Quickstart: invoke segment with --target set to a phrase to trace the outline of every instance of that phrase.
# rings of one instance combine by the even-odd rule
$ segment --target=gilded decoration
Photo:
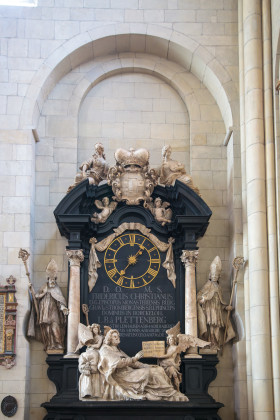
[[[15,287],[16,279],[12,275],[6,279],[7,285],[0,285],[0,364],[8,369],[12,368],[15,364],[16,350],[16,328],[17,302],[15,295],[16,291]]]
[[[176,285],[176,277],[173,253],[173,247],[174,239],[170,237],[167,243],[161,241],[154,235],[150,232],[151,230],[147,228],[143,225],[139,223],[131,222],[125,222],[115,229],[113,229],[114,233],[110,235],[106,238],[99,242],[97,242],[96,238],[90,238],[91,247],[89,259],[89,268],[88,281],[89,291],[91,291],[95,285],[98,277],[97,269],[101,267],[101,263],[98,258],[96,251],[103,252],[107,249],[114,239],[122,235],[126,231],[132,231],[137,230],[150,240],[162,252],[166,252],[166,256],[165,260],[162,265],[167,271],[167,277],[172,283],[175,289]]]

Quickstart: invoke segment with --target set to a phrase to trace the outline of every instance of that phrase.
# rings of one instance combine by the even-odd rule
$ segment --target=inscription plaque
[[[151,283],[144,287],[131,289],[121,287],[112,282],[104,267],[104,254],[99,252],[98,257],[102,263],[102,267],[98,271],[98,281],[89,296],[89,319],[90,323],[99,323],[102,329],[106,325],[112,328],[119,330],[121,337],[121,347],[127,354],[132,355],[142,349],[142,341],[165,341],[166,334],[166,330],[172,327],[177,323],[176,312],[175,289],[167,277],[166,270],[161,266],[157,275]],[[164,253],[161,253],[161,260],[164,260]]]

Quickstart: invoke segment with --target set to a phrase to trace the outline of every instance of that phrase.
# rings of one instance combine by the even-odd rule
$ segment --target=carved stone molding
[[[83,262],[84,259],[83,250],[66,250],[66,254],[70,263],[70,266],[80,266],[80,263]]]
[[[192,265],[196,266],[198,257],[199,255],[199,251],[197,250],[184,250],[182,251],[181,260],[182,262],[185,266],[185,268],[191,265]]]

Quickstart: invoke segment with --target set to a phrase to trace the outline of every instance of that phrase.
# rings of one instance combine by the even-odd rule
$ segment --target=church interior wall
[[[27,281],[17,258],[18,247],[27,247],[32,252],[32,277],[36,289],[45,282],[45,268],[51,256],[56,259],[59,269],[58,282],[66,297],[68,264],[65,254],[66,241],[59,235],[52,212],[72,182],[81,162],[90,156],[97,141],[103,142],[108,163],[113,164],[113,153],[117,147],[146,147],[150,150],[151,166],[157,166],[161,161],[160,151],[163,144],[171,144],[175,158],[183,162],[213,213],[207,233],[199,243],[200,253],[197,274],[198,290],[207,279],[210,263],[217,254],[221,257],[223,265],[222,285],[225,299],[229,300],[232,256],[242,247],[240,151],[239,140],[237,2],[228,0],[213,1],[115,1],[85,1],[40,0],[37,8],[0,7],[3,23],[1,45],[2,62],[1,79],[4,95],[0,96],[1,158],[5,176],[1,178],[1,230],[0,234],[2,283],[12,273],[17,279],[19,313],[17,335],[17,363],[23,368],[15,370],[1,370],[0,391],[4,397],[11,390],[18,400],[20,409],[14,419],[22,419],[24,409],[33,420],[41,419],[45,411],[39,404],[50,399],[55,390],[46,373],[45,354],[40,343],[29,343],[23,338],[28,304]],[[244,362],[244,354],[232,357],[231,347],[227,346],[219,364],[217,378],[210,388],[211,395],[226,406],[219,412],[223,419],[232,420],[239,408],[234,407],[234,368]],[[242,294],[239,295],[240,329],[242,334],[244,310]],[[222,144],[230,125],[235,129],[227,147]],[[40,141],[35,143],[31,128],[36,129]]]

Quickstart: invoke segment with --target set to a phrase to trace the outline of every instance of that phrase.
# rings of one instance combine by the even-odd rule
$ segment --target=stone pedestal
[[[216,375],[216,370],[215,365],[219,362],[216,356],[205,356],[201,359],[185,359],[182,361],[183,379],[183,392],[188,392],[189,402],[153,401],[79,401],[78,380],[78,360],[74,358],[64,358],[58,355],[52,355],[47,358],[47,362],[49,366],[47,373],[50,380],[54,382],[56,386],[57,394],[48,402],[41,404],[48,412],[43,420],[53,420],[57,419],[70,420],[118,420],[129,419],[140,420],[143,418],[150,420],[221,420],[217,412],[224,405],[215,401],[208,393],[208,387],[211,381],[215,379]]]

